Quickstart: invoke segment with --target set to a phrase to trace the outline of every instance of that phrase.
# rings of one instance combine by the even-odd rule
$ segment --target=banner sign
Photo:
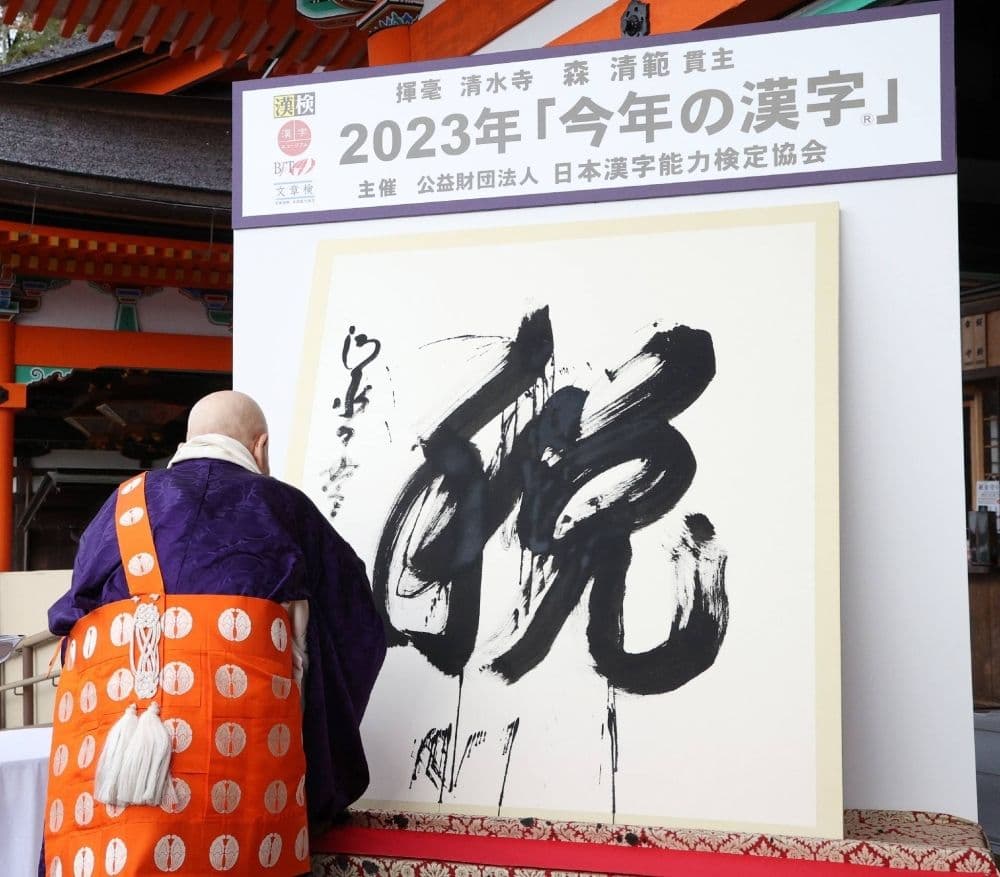
[[[233,225],[237,228],[774,187],[955,172],[953,130],[953,90],[951,62],[927,65],[927,57],[942,58],[951,41],[950,8],[937,2],[888,10],[693,32],[633,40],[241,83],[234,86],[236,184]]]

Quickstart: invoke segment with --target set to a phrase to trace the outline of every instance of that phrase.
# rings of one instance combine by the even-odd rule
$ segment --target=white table
[[[51,728],[29,728],[0,731],[0,852],[3,862],[3,873],[12,877],[36,877],[43,832],[48,760],[52,733]]]

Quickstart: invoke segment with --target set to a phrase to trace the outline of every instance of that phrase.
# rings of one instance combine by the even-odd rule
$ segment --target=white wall
[[[976,803],[965,547],[955,177],[939,177],[613,203],[592,206],[588,215],[599,218],[681,213],[773,205],[838,201],[841,209],[841,479],[844,802],[846,807],[931,810],[975,819]],[[294,395],[286,370],[274,369],[275,357],[294,360],[301,346],[316,242],[321,239],[389,235],[418,228],[427,231],[572,220],[572,206],[535,209],[237,232],[235,267],[238,310],[234,343],[234,385],[258,397],[271,420],[273,467],[280,478],[287,453]],[[284,289],[286,318],[275,322],[269,289]]]
[[[22,572],[0,573],[0,633],[31,635],[47,630],[47,610],[70,586],[71,570]],[[48,724],[52,723],[55,687],[46,681],[35,688],[35,724]],[[21,727],[22,698],[6,692],[5,707],[8,727]],[[36,650],[35,674],[45,673],[55,648],[54,644]],[[4,681],[14,681],[21,678],[21,657],[17,656],[8,662]],[[58,660],[52,669],[59,670]]]
[[[546,45],[588,19],[614,4],[608,0],[553,0],[536,12],[480,49],[475,54],[518,50]]]
[[[545,45],[613,4],[612,0],[551,0],[536,12],[474,53],[479,54],[537,47]],[[421,17],[425,16],[435,9],[446,4],[448,0],[425,0]]]
[[[36,326],[65,327],[114,331],[118,305],[114,295],[87,281],[74,280],[62,286],[42,292],[37,309],[23,312],[18,318],[19,325]],[[144,294],[136,305],[141,332],[222,336],[231,335],[229,327],[215,325],[209,321],[204,304],[174,287],[153,288],[157,291]]]

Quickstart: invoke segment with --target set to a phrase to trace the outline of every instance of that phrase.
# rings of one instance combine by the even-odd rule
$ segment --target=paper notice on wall
[[[976,481],[976,500],[975,505],[977,510],[991,511],[997,514],[997,528],[1000,533],[1000,481],[990,480]]]

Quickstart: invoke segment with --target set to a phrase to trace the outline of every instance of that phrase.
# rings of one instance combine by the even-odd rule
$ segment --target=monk
[[[49,780],[44,858],[48,875],[268,875],[295,877],[309,872],[309,838],[327,827],[367,786],[369,773],[358,729],[387,646],[362,562],[303,493],[269,476],[267,423],[259,406],[246,394],[227,391],[204,396],[190,411],[187,438],[165,470],[153,470],[126,481],[105,504],[82,536],[69,591],[49,609],[49,630],[63,637],[63,672],[57,692]]]

